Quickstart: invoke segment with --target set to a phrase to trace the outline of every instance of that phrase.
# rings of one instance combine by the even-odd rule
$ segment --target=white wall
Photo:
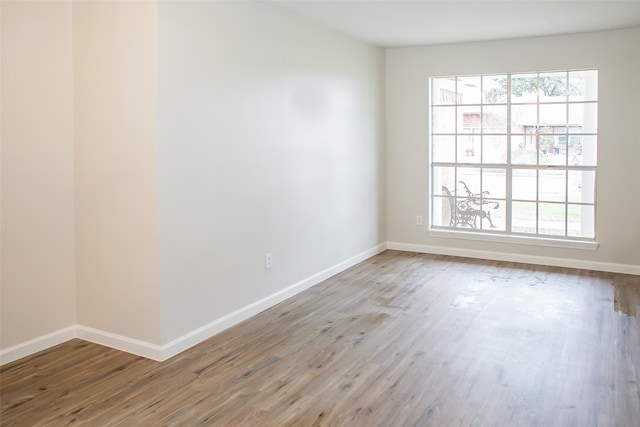
[[[72,61],[71,2],[21,2],[1,1],[1,7],[1,112],[1,194],[2,198],[1,221],[1,319],[0,348],[6,349],[75,324],[74,242]]]
[[[388,176],[387,211],[388,216],[387,231],[389,241],[457,252],[468,250],[584,261],[597,268],[613,264],[637,269],[640,264],[640,200],[637,196],[640,179],[640,128],[637,124],[640,113],[640,80],[637,75],[640,64],[640,29],[555,37],[445,45],[428,47],[391,49],[387,51],[387,160]],[[600,245],[597,251],[540,247],[429,237],[423,227],[415,227],[416,214],[428,216],[428,77],[441,75],[577,69],[599,68],[599,120],[597,194],[597,221],[596,236]]]
[[[324,29],[255,2],[159,2],[159,213],[163,343],[170,341],[386,241],[385,235],[384,94],[384,51]],[[267,272],[263,266],[266,252],[273,253],[273,268]]]
[[[160,303],[158,279],[157,166],[157,8],[155,2],[80,1],[73,3],[73,47],[75,170],[76,264],[78,324],[104,332],[155,344],[160,344]]]

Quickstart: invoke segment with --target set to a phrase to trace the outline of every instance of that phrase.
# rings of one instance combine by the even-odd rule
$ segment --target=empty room
[[[96,426],[637,426],[640,419],[640,171],[640,1],[168,0],[2,0],[0,7],[1,187],[0,426],[53,426],[74,424]]]

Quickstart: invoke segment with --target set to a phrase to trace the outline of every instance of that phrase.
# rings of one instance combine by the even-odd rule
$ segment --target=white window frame
[[[526,73],[497,73],[470,75],[434,76],[429,78],[429,103],[428,108],[429,130],[428,134],[429,192],[429,220],[427,230],[430,236],[438,237],[468,239],[506,243],[512,243],[578,249],[594,250],[598,248],[596,214],[597,158],[594,165],[570,165],[568,161],[563,165],[540,164],[539,155],[535,165],[512,164],[512,132],[511,113],[512,109],[511,76],[525,74]],[[456,88],[454,96],[458,93],[457,87],[459,79],[478,77],[482,85],[485,76],[507,76],[507,120],[506,133],[507,155],[506,164],[476,163],[459,162],[457,156],[454,162],[433,162],[433,136],[452,136],[446,133],[437,133],[433,131],[433,107],[443,105],[434,103],[434,89],[433,80],[442,78],[455,79]],[[595,175],[593,201],[589,206],[593,205],[593,238],[568,236],[568,206],[581,203],[569,202],[567,195],[563,201],[565,212],[565,236],[557,236],[538,234],[538,216],[536,212],[536,234],[512,232],[511,210],[513,201],[512,192],[512,172],[514,168],[519,170],[524,169],[539,170],[593,171]],[[434,188],[434,167],[448,167],[499,168],[505,170],[506,183],[505,230],[496,231],[487,229],[466,228],[442,226],[434,226],[434,194],[441,194],[441,190]],[[557,72],[566,73],[573,71],[598,71],[594,70],[585,70],[540,71],[526,74],[535,74],[539,80],[541,74]],[[558,104],[566,104],[568,110],[571,104],[590,102],[598,106],[598,101],[571,101],[568,96],[564,102]],[[575,135],[567,124],[561,135],[569,142],[571,135]],[[458,153],[458,138],[461,134],[457,124],[454,133],[456,143],[455,152]],[[578,133],[579,137],[599,135],[595,133]],[[479,105],[482,117],[483,106],[496,104],[486,104],[481,100]],[[456,99],[455,108],[475,104],[461,104]],[[535,104],[539,110],[541,103],[538,93]],[[536,206],[544,202],[536,195]],[[480,94],[484,93],[481,86]],[[541,149],[538,144],[535,149]],[[568,180],[565,175],[565,185]],[[456,122],[458,116],[456,111]]]

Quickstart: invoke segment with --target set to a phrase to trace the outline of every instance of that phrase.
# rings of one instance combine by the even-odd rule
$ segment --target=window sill
[[[553,247],[569,249],[590,250],[594,251],[598,248],[599,243],[595,241],[573,240],[556,239],[545,237],[532,237],[516,235],[503,235],[488,233],[482,233],[466,231],[461,231],[438,229],[430,229],[426,232],[429,236],[441,238],[452,238],[456,239],[480,241],[526,245],[531,246],[536,246]]]

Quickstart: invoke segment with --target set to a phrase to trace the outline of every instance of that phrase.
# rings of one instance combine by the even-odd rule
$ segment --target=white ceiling
[[[539,1],[513,0],[492,1],[478,0],[467,1],[401,0],[258,0],[263,3],[308,19],[376,45],[384,47],[397,47],[555,35],[640,27],[640,0],[614,1],[586,1],[582,0],[564,1],[543,0]]]

